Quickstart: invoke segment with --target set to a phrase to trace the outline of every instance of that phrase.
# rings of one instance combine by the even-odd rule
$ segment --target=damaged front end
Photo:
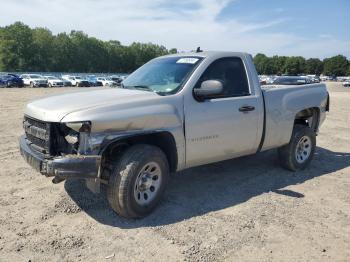
[[[26,116],[23,122],[25,133],[20,139],[20,151],[25,160],[33,167],[45,176],[54,177],[53,182],[58,183],[68,178],[85,178],[90,183],[86,183],[92,191],[99,192],[101,157],[98,153],[101,140],[97,137],[91,137],[91,122],[61,123],[52,123],[40,121]]]

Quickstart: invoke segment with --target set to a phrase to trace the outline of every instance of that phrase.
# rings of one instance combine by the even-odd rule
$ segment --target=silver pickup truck
[[[316,135],[329,109],[329,96],[324,84],[318,84],[291,86],[268,86],[262,90],[251,56],[245,53],[225,52],[199,52],[176,54],[153,59],[131,74],[122,84],[121,88],[103,88],[84,90],[38,99],[27,104],[23,123],[25,134],[20,139],[20,149],[23,156],[30,165],[46,176],[53,176],[54,184],[69,178],[84,178],[89,188],[98,193],[102,182],[107,185],[107,198],[114,211],[125,217],[142,217],[152,211],[160,200],[171,173],[191,167],[257,153],[277,147],[281,165],[292,171],[304,169],[312,159],[316,145]]]

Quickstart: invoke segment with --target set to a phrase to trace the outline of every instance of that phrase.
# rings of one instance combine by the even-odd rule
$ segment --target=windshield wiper
[[[128,88],[139,89],[153,92],[155,91],[148,86],[144,85],[136,85],[134,86],[124,86],[124,88]]]

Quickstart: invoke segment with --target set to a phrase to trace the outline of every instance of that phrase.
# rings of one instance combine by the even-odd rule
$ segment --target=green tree
[[[336,76],[342,76],[346,75],[349,64],[349,63],[345,56],[341,55],[338,55],[333,57],[324,59],[323,61],[324,65],[323,74],[327,75]]]
[[[20,22],[17,22],[9,26],[4,27],[0,32],[0,62],[1,70],[11,71],[15,71],[32,70],[32,66],[33,52],[34,51],[33,44],[33,39],[32,30],[26,25]]]
[[[279,75],[284,73],[283,71],[287,58],[286,56],[273,56],[271,60],[271,61],[273,68],[273,74],[279,74]]]
[[[108,59],[104,62],[106,63],[108,68],[107,72],[124,72],[123,58],[123,54],[125,47],[123,47],[119,41],[109,41],[104,43],[104,46],[107,51],[108,55]]]
[[[305,73],[319,75],[322,73],[323,69],[323,63],[320,59],[316,58],[311,58],[306,60]]]
[[[43,28],[37,28],[32,30],[33,44],[32,48],[33,48],[32,56],[30,60],[31,62],[31,67],[33,71],[51,71],[53,62],[53,51],[54,37],[51,31],[47,29]]]
[[[259,74],[268,74],[266,75],[274,74],[275,71],[274,68],[272,61],[272,59],[263,54],[259,53],[254,57],[254,63]]]
[[[178,53],[178,50],[175,48],[171,48],[169,51],[170,54],[174,54]]]
[[[65,33],[59,33],[55,38],[53,44],[53,49],[52,56],[53,54],[51,70],[53,71],[60,72],[73,72],[74,70],[74,62],[75,48],[69,36]]]
[[[298,56],[294,56],[292,57],[288,57],[286,60],[284,67],[284,73],[290,75],[297,75],[305,72],[305,58]]]

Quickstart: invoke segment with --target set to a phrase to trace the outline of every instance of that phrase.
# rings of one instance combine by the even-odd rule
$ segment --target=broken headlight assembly
[[[99,152],[102,143],[106,136],[106,133],[91,133],[91,128],[92,124],[88,120],[83,122],[72,122],[64,123],[64,128],[65,130],[64,135],[64,139],[67,144],[72,148],[74,153],[83,155],[96,154]]]
[[[90,152],[91,150],[90,140],[91,126],[91,122],[87,121],[83,121],[85,122],[79,122],[65,123],[65,124],[70,130],[68,133],[65,137],[65,139],[69,144],[73,146],[77,146],[77,153],[80,154],[86,154]]]

